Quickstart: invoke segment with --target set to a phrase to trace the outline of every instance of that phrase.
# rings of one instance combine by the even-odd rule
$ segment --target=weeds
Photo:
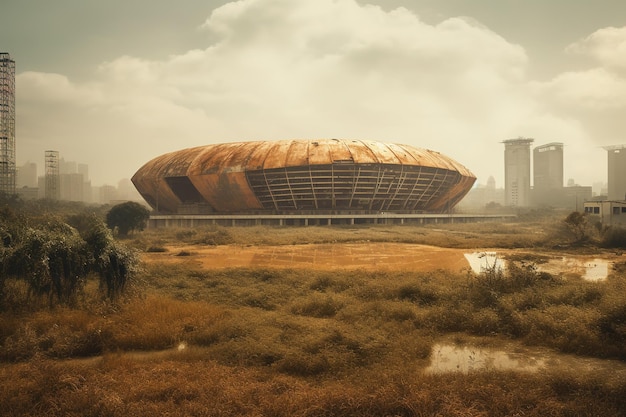
[[[626,287],[624,271],[615,270],[604,284],[556,277],[537,271],[532,257],[514,259],[506,270],[487,269],[483,274],[397,271],[327,271],[263,268],[204,269],[194,256],[187,256],[170,263],[145,264],[139,274],[139,290],[133,297],[112,301],[97,296],[97,280],[87,280],[83,297],[71,308],[48,308],[46,304],[8,310],[0,319],[0,383],[5,389],[0,395],[5,415],[184,415],[362,416],[366,415],[625,415],[626,375],[615,373],[608,377],[594,371],[579,375],[550,372],[535,375],[507,372],[431,375],[422,374],[435,341],[446,334],[492,341],[515,341],[581,355],[626,358]],[[310,229],[310,236],[299,237],[289,230],[276,229],[276,235],[267,233],[268,228],[228,229],[176,231],[178,240],[209,242],[209,237],[237,243],[247,231],[250,241],[322,241],[329,236],[325,230]],[[382,238],[382,228],[336,228],[338,240]],[[4,296],[17,306],[24,300],[24,283],[8,280]],[[154,231],[155,247],[169,248],[173,235]],[[486,239],[469,226],[460,231],[461,239],[472,242]],[[394,239],[423,240],[427,231],[414,236],[385,232]],[[519,242],[532,234],[523,228],[511,225]],[[150,247],[152,242],[143,235],[142,247]]]

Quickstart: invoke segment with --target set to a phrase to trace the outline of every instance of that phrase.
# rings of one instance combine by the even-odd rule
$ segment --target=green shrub
[[[30,293],[37,296],[47,296],[51,302],[72,303],[84,285],[88,270],[89,254],[85,243],[74,229],[64,224],[50,223],[46,229],[28,229],[21,243],[15,248],[7,259],[7,271],[10,275],[24,279],[28,283]]]
[[[134,231],[141,231],[145,228],[151,212],[144,206],[136,202],[129,201],[113,206],[106,216],[106,225],[112,230],[117,230],[120,236],[125,236]]]
[[[28,284],[28,291],[30,295],[47,298],[50,304],[74,304],[83,290],[88,276],[95,272],[100,278],[100,284],[107,297],[112,298],[122,293],[130,279],[135,274],[138,263],[135,253],[119,243],[115,242],[111,234],[102,221],[95,216],[81,217],[82,225],[81,234],[74,228],[54,217],[47,217],[39,222],[36,228],[26,227],[20,232],[20,240],[13,240],[10,247],[1,249],[0,258],[0,275],[3,279],[0,293],[2,306],[6,307],[3,301],[5,296],[4,283],[8,276],[23,280]]]

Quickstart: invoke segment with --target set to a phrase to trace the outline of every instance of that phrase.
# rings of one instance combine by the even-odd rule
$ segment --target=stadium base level
[[[409,224],[413,225],[463,223],[482,222],[500,222],[510,220],[516,215],[479,215],[457,214],[360,214],[306,215],[291,214],[287,215],[240,215],[151,215],[148,224],[148,228],[192,228],[212,225],[229,226],[254,226],[258,225],[277,226],[317,226],[340,225],[400,225]]]

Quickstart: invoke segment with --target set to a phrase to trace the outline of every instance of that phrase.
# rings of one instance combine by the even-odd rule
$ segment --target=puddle
[[[559,259],[552,259],[544,264],[537,265],[538,270],[554,274],[570,273],[579,274],[583,279],[591,281],[598,281],[606,279],[612,266],[613,262],[603,259],[578,259],[567,257],[563,257]]]
[[[538,271],[547,272],[554,275],[569,274],[579,274],[583,279],[591,281],[599,281],[607,278],[612,266],[613,262],[604,259],[594,258],[596,259],[582,258],[582,259],[567,257],[549,259],[547,262],[536,265]],[[471,269],[474,273],[479,274],[491,268],[496,268],[504,271],[506,267],[506,261],[498,256],[497,252],[489,251],[481,252],[465,253],[464,255]]]
[[[584,279],[593,281],[605,279],[608,275],[610,263],[607,260],[596,259],[591,262],[584,263],[585,273],[583,276]]]
[[[438,343],[433,346],[430,357],[430,365],[423,371],[427,373],[444,373],[457,372],[462,373],[486,371],[547,372],[567,372],[593,374],[608,378],[626,378],[626,363],[616,360],[592,358],[565,354],[542,348],[521,346],[516,344],[510,344],[496,348],[461,345],[450,343]]]
[[[440,373],[457,372],[466,373],[474,371],[513,370],[534,372],[546,367],[546,358],[539,356],[535,356],[524,353],[513,353],[487,348],[480,348],[469,346],[462,346],[435,344],[431,353],[431,365],[425,369],[425,372],[434,373]]]
[[[492,268],[496,268],[498,270],[505,270],[505,262],[503,259],[499,258],[496,252],[474,252],[464,254],[464,255],[468,262],[471,269],[474,273],[479,274],[483,272]]]
[[[143,253],[144,258],[150,262],[165,262],[170,263],[199,262],[203,267],[208,269],[238,267],[311,268],[326,270],[347,269],[432,271],[436,270],[463,271],[470,267],[474,273],[479,274],[489,268],[506,269],[505,255],[516,251],[499,252],[487,250],[478,250],[472,253],[465,253],[464,249],[444,248],[417,244],[365,242],[359,243],[308,244],[300,245],[246,247],[239,245],[225,245],[209,247],[200,245],[192,246],[169,247],[167,252],[159,253]],[[577,274],[588,280],[598,281],[606,278],[611,269],[613,262],[603,259],[596,259],[582,256],[578,258],[570,257],[556,257],[537,265],[537,269],[557,276],[565,274]],[[182,257],[173,255],[182,251],[190,252],[190,256]]]

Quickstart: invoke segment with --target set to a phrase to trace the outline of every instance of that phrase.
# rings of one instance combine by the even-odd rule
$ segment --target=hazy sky
[[[459,161],[476,174],[483,185],[492,174],[498,186],[503,186],[503,139],[533,137],[535,146],[553,142],[565,143],[565,177],[585,186],[606,179],[606,153],[601,146],[626,143],[626,0],[239,0],[178,0],[0,0],[0,51],[9,52],[17,64],[17,163],[36,162],[42,173],[44,150],[58,150],[63,158],[89,164],[93,185],[116,184],[120,178],[130,178],[141,165],[162,153],[205,144],[248,140],[338,138],[375,140],[400,143],[437,150]]]

